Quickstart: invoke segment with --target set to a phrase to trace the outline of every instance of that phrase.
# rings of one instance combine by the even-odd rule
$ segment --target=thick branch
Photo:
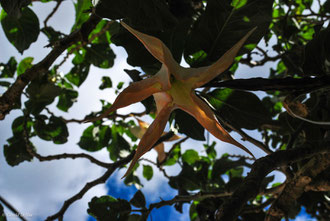
[[[105,183],[115,170],[120,167],[128,163],[133,157],[135,153],[135,151],[132,152],[132,153],[125,158],[112,164],[102,176],[90,182],[86,183],[84,187],[76,194],[70,198],[66,200],[61,208],[58,212],[51,216],[50,216],[46,219],[47,221],[52,220],[58,219],[62,221],[64,214],[71,204],[80,199],[84,196],[85,193],[95,186],[102,183]]]
[[[260,191],[261,184],[264,177],[269,173],[278,167],[284,166],[290,163],[302,160],[313,156],[320,153],[325,153],[330,152],[329,143],[326,143],[326,145],[322,145],[320,148],[312,147],[314,148],[297,148],[283,151],[279,151],[265,157],[259,159],[254,163],[252,168],[250,172],[243,182],[226,203],[221,206],[216,214],[216,219],[228,221],[236,219],[242,209],[249,199],[255,198]]]
[[[50,67],[57,58],[70,46],[75,43],[79,41],[88,41],[88,36],[102,18],[92,14],[88,20],[84,23],[80,29],[72,33],[68,36],[57,43],[52,50],[44,59],[27,70],[22,75],[18,76],[16,80],[0,98],[0,120],[3,120],[8,113],[19,103],[22,93],[24,89],[34,78],[47,72]]]
[[[287,215],[291,207],[295,205],[296,200],[303,194],[306,188],[312,181],[316,176],[330,166],[330,154],[325,154],[313,158],[307,163],[306,163],[299,173],[295,177],[295,178],[289,181],[280,195],[275,201],[272,205],[268,212],[265,220],[268,221],[275,221],[275,220],[279,221],[286,215]]]
[[[330,191],[330,180],[315,180],[317,181],[312,181],[310,184],[305,187],[305,191],[307,192],[308,191],[317,191],[317,192],[319,191],[323,192]]]
[[[322,76],[324,77],[310,78],[300,78],[300,79],[288,77],[289,78],[277,79],[254,78],[246,79],[239,79],[217,82],[211,82],[204,85],[203,87],[224,87],[234,89],[256,91],[310,91],[325,87],[330,87],[330,76]]]

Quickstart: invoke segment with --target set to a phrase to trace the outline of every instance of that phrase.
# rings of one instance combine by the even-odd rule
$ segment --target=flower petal
[[[111,107],[104,112],[99,116],[92,119],[88,119],[87,121],[94,121],[99,120],[105,117],[111,113],[118,109],[143,100],[155,93],[160,92],[167,89],[171,87],[169,79],[169,75],[165,67],[162,66],[158,73],[152,77],[143,80],[138,82],[134,82],[122,91],[117,97]]]
[[[216,118],[213,112],[208,105],[199,98],[192,91],[191,97],[195,104],[188,107],[184,107],[186,112],[190,113],[199,123],[213,135],[217,138],[225,142],[230,143],[240,148],[251,155],[253,158],[254,156],[248,149],[231,137],[227,131],[222,127]]]
[[[158,155],[157,159],[159,163],[163,162],[166,158],[166,154],[164,150],[164,143],[161,143],[159,144],[153,148],[157,151]]]
[[[125,27],[125,28],[139,39],[143,44],[148,51],[158,60],[168,68],[169,72],[173,73],[174,72],[179,68],[180,68],[179,64],[175,61],[170,51],[166,45],[159,39],[155,37],[142,33],[132,28],[123,22],[120,23]]]
[[[168,93],[164,92],[160,92],[153,94],[153,95],[156,105],[156,110],[157,108],[156,115],[156,117],[159,113],[164,107],[165,106],[170,102],[172,102],[173,99],[172,98]]]
[[[173,103],[169,103],[161,110],[156,118],[150,126],[142,138],[138,146],[135,154],[129,167],[127,171],[123,177],[127,176],[131,171],[136,163],[140,157],[150,150],[153,146],[158,140],[162,134],[163,132],[171,112],[174,108]]]
[[[236,56],[240,49],[248,38],[256,29],[256,27],[250,31],[238,42],[230,49],[219,59],[213,64],[207,67],[195,68],[184,69],[180,71],[181,78],[183,81],[187,81],[192,82],[193,86],[193,88],[196,88],[201,86],[207,83],[226,70],[233,62]]]

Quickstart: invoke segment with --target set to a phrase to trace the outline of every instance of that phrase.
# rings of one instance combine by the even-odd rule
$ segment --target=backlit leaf
[[[37,40],[39,33],[39,22],[38,18],[34,12],[29,8],[27,7],[22,9],[22,16],[19,18],[15,18],[10,16],[4,11],[1,12],[1,23],[4,31],[7,38],[15,47],[20,53],[29,48],[31,44]]]
[[[153,177],[153,170],[151,166],[147,165],[143,165],[143,177],[147,179],[148,181],[152,179],[151,178]]]
[[[145,207],[146,203],[145,197],[144,196],[142,192],[140,191],[142,190],[138,190],[134,195],[132,199],[131,198],[130,203],[134,206],[138,208],[142,208]]]

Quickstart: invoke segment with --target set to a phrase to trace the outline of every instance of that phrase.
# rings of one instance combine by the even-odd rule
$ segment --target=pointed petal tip
[[[236,143],[231,143],[234,145],[238,147],[247,153],[255,160],[257,159],[255,157],[250,150],[241,144],[237,142],[237,141],[233,139],[235,142]]]
[[[132,171],[138,159],[138,157],[136,160],[136,154],[135,154],[132,161],[129,166],[125,173],[121,178],[122,179],[123,179],[128,176],[131,172],[134,172]]]

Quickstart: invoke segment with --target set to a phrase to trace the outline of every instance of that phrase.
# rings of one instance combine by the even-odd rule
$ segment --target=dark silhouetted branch
[[[305,164],[303,168],[297,173],[295,177],[287,182],[284,189],[279,196],[272,205],[268,211],[265,221],[275,221],[275,220],[279,221],[285,216],[289,214],[290,208],[292,208],[299,197],[305,192],[305,188],[309,185],[316,176],[330,166],[330,154],[324,154],[322,155],[313,157],[309,162]]]
[[[8,113],[16,106],[20,103],[21,94],[27,85],[34,79],[38,76],[45,74],[58,57],[69,47],[73,44],[79,41],[87,41],[88,37],[91,32],[96,26],[101,19],[101,18],[94,14],[92,14],[88,20],[84,23],[80,29],[72,33],[68,36],[64,38],[57,42],[49,54],[41,61],[25,71],[22,75],[18,76],[16,80],[0,98],[0,120],[3,120]]]
[[[252,78],[248,79],[239,79],[217,82],[211,82],[204,85],[203,87],[224,87],[234,89],[254,91],[289,91],[293,92],[298,91],[311,91],[322,88],[326,87],[330,87],[330,76],[322,76],[324,77],[310,78],[291,78],[291,77],[279,79]]]
[[[295,148],[295,149],[279,151],[259,159],[254,163],[251,170],[248,175],[227,202],[224,203],[219,209],[216,214],[216,220],[223,220],[227,221],[236,219],[248,200],[256,197],[260,191],[261,184],[265,176],[277,168],[283,166],[287,165],[289,163],[296,162],[304,159],[309,158],[317,154],[330,152],[329,143],[321,146],[322,147],[304,148]]]
[[[135,153],[135,151],[132,152],[132,153],[125,158],[116,162],[112,164],[102,176],[90,182],[86,183],[84,187],[76,194],[70,198],[66,200],[59,211],[53,215],[49,216],[46,220],[48,221],[58,219],[60,220],[63,219],[64,214],[71,204],[80,199],[84,196],[85,193],[95,186],[99,184],[105,183],[115,170],[131,161]]]
[[[27,221],[22,214],[15,209],[10,203],[1,196],[0,197],[0,202],[4,205],[11,211],[12,211],[14,215],[21,219],[23,221]],[[0,216],[2,215],[1,213]]]
[[[61,4],[63,0],[57,0],[56,3],[56,4],[51,13],[48,15],[44,21],[44,27],[47,27],[47,24],[49,20],[56,12]]]

